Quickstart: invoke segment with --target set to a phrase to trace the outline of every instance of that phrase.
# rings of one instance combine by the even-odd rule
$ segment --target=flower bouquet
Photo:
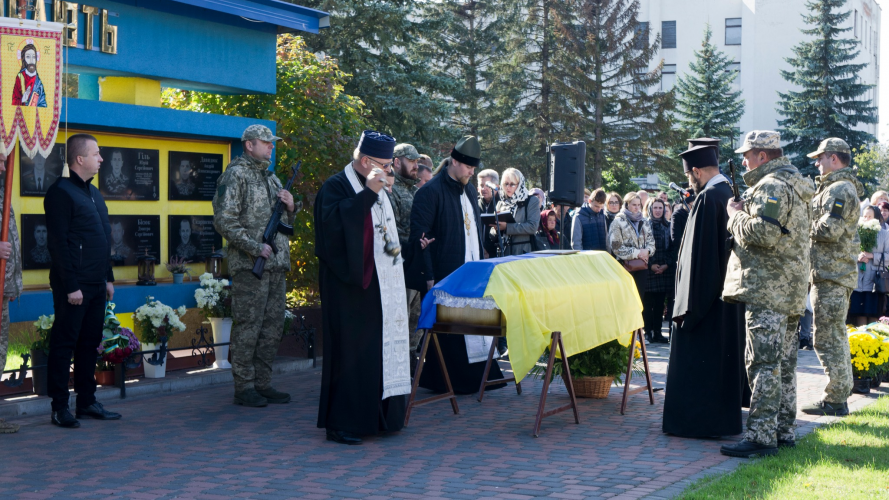
[[[185,306],[174,309],[149,296],[145,304],[136,309],[133,315],[135,325],[140,334],[142,341],[148,344],[159,344],[165,339],[171,338],[175,331],[184,331],[186,327],[180,318],[187,312]]]
[[[97,352],[100,358],[97,364],[97,371],[110,371],[114,369],[114,365],[123,363],[132,353],[141,350],[141,345],[133,331],[128,328],[122,327],[113,312],[116,304],[109,302],[106,306],[105,320],[102,340],[97,348]]]
[[[857,230],[860,240],[860,252],[872,252],[877,243],[878,234],[881,229],[880,223],[877,219],[865,220],[860,218]],[[859,263],[859,270],[863,272],[866,270],[866,263]]]
[[[230,282],[225,279],[215,279],[211,273],[204,273],[199,277],[200,283],[200,287],[195,290],[195,299],[205,318],[232,318],[231,299],[231,289]]]

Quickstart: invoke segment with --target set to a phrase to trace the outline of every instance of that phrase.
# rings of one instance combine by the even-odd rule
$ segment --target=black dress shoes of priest
[[[354,445],[359,445],[363,442],[359,437],[347,432],[332,430],[328,429],[326,432],[328,441],[333,441],[341,444]]]
[[[52,412],[51,421],[54,425],[65,428],[76,428],[80,427],[80,422],[76,419],[87,417],[100,420],[117,420],[121,418],[120,414],[106,410],[101,403],[97,402],[87,407],[76,409],[76,417],[70,413],[69,409],[66,408],[62,410]]]

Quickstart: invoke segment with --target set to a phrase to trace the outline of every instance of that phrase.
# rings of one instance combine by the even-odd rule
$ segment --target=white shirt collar
[[[705,186],[705,189],[710,187],[721,182],[725,182],[728,183],[729,181],[727,177],[722,174],[717,174],[708,181]]]

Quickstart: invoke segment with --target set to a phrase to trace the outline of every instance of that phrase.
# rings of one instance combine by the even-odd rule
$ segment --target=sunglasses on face
[[[519,185],[516,183],[504,183],[503,186],[506,187],[516,187]]]

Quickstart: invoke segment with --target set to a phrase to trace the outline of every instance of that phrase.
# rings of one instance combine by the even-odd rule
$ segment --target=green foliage
[[[30,350],[42,350],[45,354],[49,355],[49,339],[52,326],[54,322],[54,314],[49,316],[41,315],[35,323],[33,324],[35,328],[34,333],[30,336],[32,341],[30,346]]]
[[[165,104],[170,107],[212,113],[274,120],[277,124],[276,134],[285,139],[276,146],[276,172],[285,184],[291,168],[299,160],[303,161],[299,177],[292,190],[303,203],[303,210],[296,215],[293,236],[290,243],[291,271],[288,275],[288,305],[292,307],[318,303],[318,262],[314,255],[314,220],[312,211],[314,199],[323,182],[349,162],[358,137],[367,124],[363,116],[363,103],[357,98],[346,94],[344,88],[349,78],[332,58],[319,58],[310,52],[301,38],[282,34],[278,40],[277,69],[277,95],[221,95],[175,90],[165,90]]]
[[[799,89],[781,93],[778,112],[785,118],[779,122],[782,139],[789,143],[783,148],[803,174],[813,176],[818,175],[814,165],[805,155],[816,150],[821,140],[830,137],[841,137],[854,149],[875,141],[871,134],[854,128],[860,124],[877,124],[876,109],[871,101],[861,97],[874,86],[860,83],[858,76],[868,65],[851,63],[859,54],[859,41],[848,38],[840,38],[841,34],[853,28],[844,26],[852,11],[837,12],[848,3],[844,0],[811,0],[807,3],[808,13],[803,13],[803,19],[810,27],[801,31],[812,38],[793,48],[794,56],[785,60],[794,68],[790,71],[781,70],[782,77]]]
[[[865,196],[869,198],[874,192],[889,185],[889,147],[877,143],[852,149],[853,164],[857,167],[856,175],[862,183],[865,189]]]
[[[720,150],[720,159],[724,162],[733,156],[732,139],[736,134],[736,126],[744,113],[745,104],[740,91],[732,90],[732,85],[738,74],[730,68],[734,62],[712,43],[712,31],[708,23],[705,30],[701,49],[695,52],[695,58],[690,64],[690,71],[678,79],[675,87],[677,124],[683,135],[679,151],[685,150],[687,145],[684,141],[689,138],[706,137],[721,139]]]
[[[627,346],[623,346],[616,339],[583,352],[569,357],[569,366],[573,377],[595,377],[604,376],[613,377],[618,383],[622,383],[621,373],[626,369],[629,351]],[[544,354],[530,373],[537,378],[543,378],[546,370],[546,361],[549,355],[548,347]],[[557,358],[555,361],[553,371],[554,375],[560,375],[562,371],[562,360]]]
[[[629,169],[616,165],[610,170],[602,172],[602,187],[608,192],[614,191],[618,193],[622,196],[628,192],[641,190],[637,183],[631,181],[631,173]]]

